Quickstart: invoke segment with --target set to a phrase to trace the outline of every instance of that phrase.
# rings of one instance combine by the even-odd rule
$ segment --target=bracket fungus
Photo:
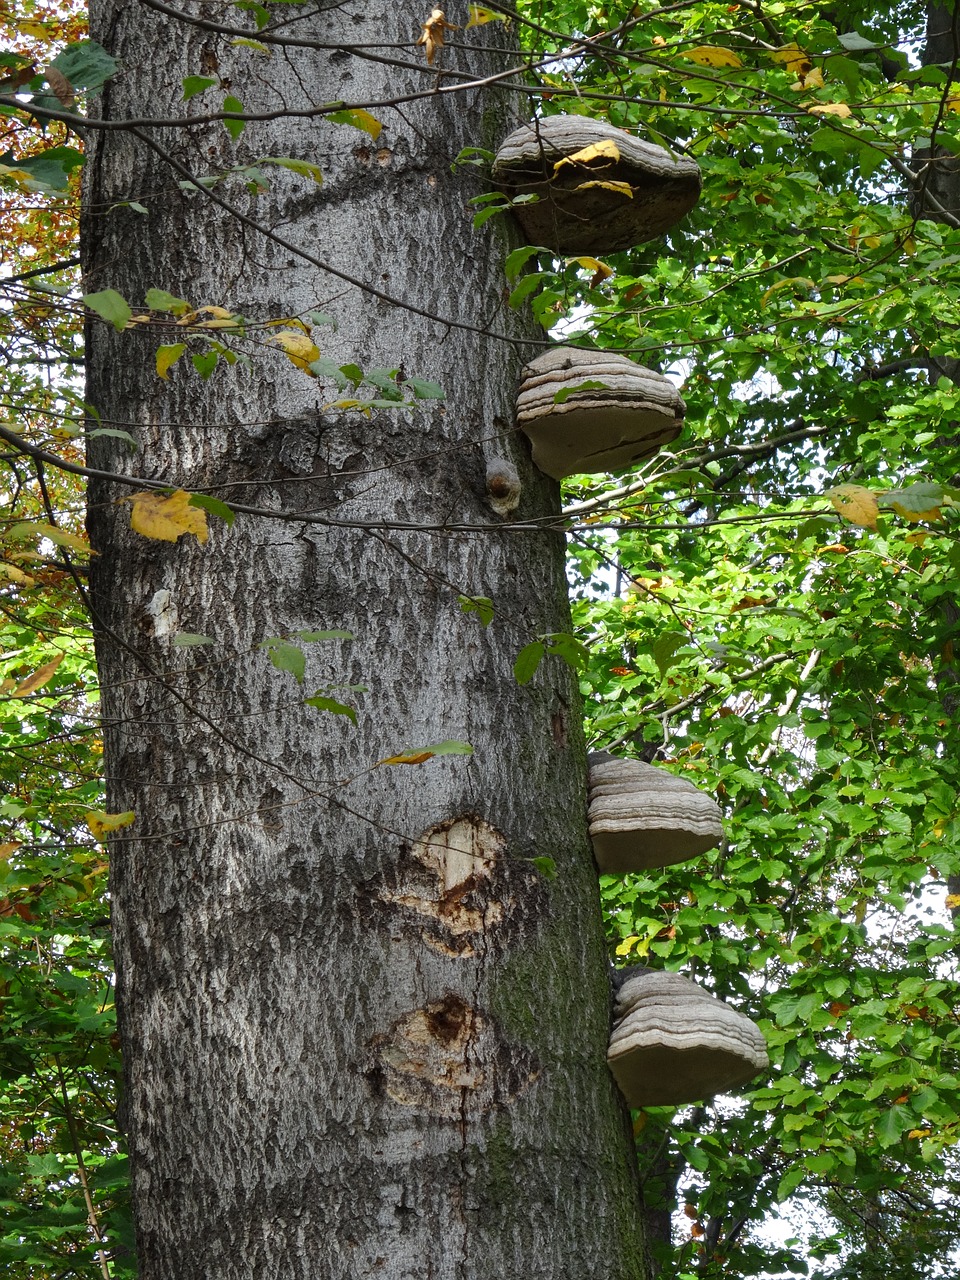
[[[701,1101],[747,1082],[769,1066],[764,1037],[754,1022],[679,974],[645,970],[625,982],[617,995],[614,1027],[606,1060],[619,1087],[631,1107],[687,1104]]]
[[[723,837],[720,808],[715,801],[687,780],[645,763],[630,759],[616,759],[603,751],[589,755],[588,816],[590,834],[598,867],[602,874],[618,874],[674,864],[695,857],[719,844]]]
[[[639,139],[609,123],[580,116],[557,115],[538,119],[512,132],[500,146],[492,167],[493,183],[509,197],[534,196],[538,199],[514,204],[512,209],[530,243],[540,245],[565,255],[594,255],[619,251],[656,238],[678,223],[698,201],[701,187],[700,171],[696,162]]]
[[[671,381],[619,354],[560,346],[550,348],[523,368],[517,403],[517,424],[531,442],[533,459],[539,469],[556,480],[579,473],[594,474],[625,469],[655,454],[681,432],[685,404]]]

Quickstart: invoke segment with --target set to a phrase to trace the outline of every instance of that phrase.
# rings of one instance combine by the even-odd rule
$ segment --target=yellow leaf
[[[834,488],[826,494],[835,510],[846,520],[857,526],[875,530],[877,526],[878,506],[876,497],[870,490],[858,485],[844,484]]]
[[[295,366],[312,376],[317,376],[309,369],[309,364],[320,357],[320,350],[314,343],[307,333],[300,332],[293,330],[284,330],[271,336],[269,341],[279,346]]]
[[[356,127],[368,133],[375,142],[378,138],[383,127],[380,121],[369,112],[361,108],[354,108],[342,113],[350,117],[350,122]]]
[[[206,543],[208,534],[205,510],[190,505],[191,493],[181,490],[169,495],[153,491],[137,493],[124,500],[132,502],[131,527],[143,536],[156,540],[175,542],[185,534],[192,534],[201,543]]]
[[[611,139],[603,139],[557,161],[554,165],[554,172],[559,171],[564,165],[573,164],[586,164],[598,158],[604,158],[616,161],[620,160],[620,152],[615,142]]]
[[[21,846],[22,842],[18,841],[12,841],[0,845],[0,859],[7,860]]]
[[[818,104],[808,108],[808,112],[813,114],[832,115],[842,118],[850,117],[852,113],[850,107],[844,103],[828,103],[826,104]]]
[[[628,182],[614,181],[591,180],[578,184],[577,190],[582,190],[594,187],[598,187],[613,191],[619,194],[624,195],[628,198],[633,199],[633,189]]]
[[[447,22],[444,11],[435,7],[426,21],[422,26],[422,33],[416,43],[425,46],[426,56],[428,66],[433,64],[437,51],[444,46],[445,33],[449,31],[458,30],[458,27]]]
[[[816,288],[814,281],[803,277],[789,277],[781,280],[766,290],[761,299],[761,307],[765,307],[767,302],[772,295],[782,289],[793,286],[797,286],[809,291]]]
[[[371,415],[371,410],[369,405],[364,402],[357,399],[342,399],[337,401],[328,403],[323,406],[323,410],[332,409],[338,409],[342,410],[357,409],[370,419]]]
[[[589,286],[594,289],[604,280],[610,277],[613,273],[613,269],[608,265],[591,256],[582,256],[569,260],[580,264],[585,269],[594,272]]]
[[[787,69],[796,73],[802,73],[800,69],[809,66],[809,60],[807,55],[794,41],[767,55],[774,61],[786,64]]]
[[[911,1139],[918,1139],[927,1137],[932,1133],[932,1129],[914,1129],[909,1131],[907,1136]]]
[[[793,92],[799,92],[811,89],[825,87],[823,72],[818,68],[811,68],[808,63],[799,68],[799,79],[789,86]]]
[[[960,95],[952,94],[947,97],[945,104],[946,110],[954,112],[960,112]]]
[[[681,53],[681,56],[703,66],[718,68],[726,67],[739,68],[743,66],[742,60],[731,51],[725,48],[713,46],[699,46]]]
[[[633,1125],[633,1136],[637,1138],[645,1128],[648,1121],[648,1117],[646,1112],[641,1110],[637,1115]]]
[[[13,692],[12,697],[25,697],[44,686],[50,680],[63,659],[64,654],[60,654],[33,673],[20,683]]]
[[[635,944],[640,941],[639,936],[633,935],[624,939],[616,948],[616,955],[623,956],[629,955]]]
[[[960,906],[960,894],[947,894],[945,901],[947,907],[952,910]]]
[[[31,175],[25,171],[11,166],[0,164],[0,177],[5,177],[10,178],[20,184],[24,184],[32,180]]]
[[[469,8],[469,20],[466,25],[466,29],[493,21],[499,21],[508,22],[507,15],[493,11],[484,7],[472,3]]]
[[[18,585],[25,587],[32,587],[36,585],[36,581],[33,577],[16,567],[5,563],[0,563],[0,574],[2,574],[10,581]]]
[[[169,380],[169,371],[186,349],[186,344],[179,343],[160,346],[156,356],[156,372],[163,380]]]
[[[132,824],[136,816],[134,810],[118,814],[112,814],[101,811],[90,811],[84,816],[88,827],[96,839],[102,840],[103,836]]]
[[[50,36],[47,28],[41,23],[30,21],[18,21],[16,27],[18,34],[27,34],[40,39],[46,39]]]

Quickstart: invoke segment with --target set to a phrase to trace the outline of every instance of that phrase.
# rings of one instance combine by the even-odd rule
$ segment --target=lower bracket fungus
[[[538,119],[512,132],[500,146],[492,166],[493,183],[510,197],[538,197],[515,203],[512,208],[530,244],[540,245],[565,255],[600,255],[621,250],[657,238],[681,220],[697,202],[702,184],[697,162],[644,141],[608,123],[582,116],[557,115]]]
[[[594,474],[625,469],[655,454],[681,432],[685,405],[672,381],[618,354],[559,346],[547,350],[523,368],[517,403],[517,425],[531,441],[533,460],[540,470],[557,480],[580,473]]]
[[[720,810],[715,801],[690,782],[651,765],[631,759],[617,759],[602,751],[588,756],[589,775],[588,810],[589,829],[598,868],[604,874],[619,874],[670,865],[698,856],[721,842],[723,835]]]
[[[745,1083],[770,1066],[761,1030],[747,1017],[678,974],[645,970],[625,982],[617,995],[614,1027],[606,1060],[619,1087],[631,1107],[678,1105],[699,1102]]]

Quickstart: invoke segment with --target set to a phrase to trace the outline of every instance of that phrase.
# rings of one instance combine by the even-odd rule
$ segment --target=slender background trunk
[[[221,365],[203,382],[183,358],[165,382],[153,370],[157,343],[177,340],[148,326],[120,334],[97,322],[89,331],[89,400],[103,420],[133,432],[139,452],[102,435],[91,442],[90,463],[281,512],[312,512],[331,524],[238,516],[232,529],[213,518],[210,541],[153,542],[130,531],[125,488],[95,484],[90,509],[110,809],[138,814],[112,851],[116,952],[138,1242],[143,1280],[303,1280],[638,1277],[647,1267],[625,1111],[604,1064],[610,1008],[596,882],[584,821],[584,762],[576,678],[554,658],[522,689],[510,670],[518,649],[541,633],[569,630],[562,536],[555,531],[448,531],[456,523],[498,526],[483,485],[488,456],[506,452],[521,470],[523,518],[555,514],[558,488],[535,471],[512,427],[516,373],[542,337],[503,307],[505,228],[471,229],[472,170],[450,171],[462,146],[496,146],[525,105],[488,87],[373,110],[385,127],[376,142],[355,128],[294,116],[248,127],[235,145],[221,125],[100,133],[91,149],[84,235],[85,290],[117,289],[138,309],[149,286],[266,321],[322,308],[339,322],[317,336],[326,356],[438,380],[448,399],[408,415],[328,411],[337,391],[310,379],[252,329],[252,369]],[[410,46],[384,50],[421,69],[407,70],[341,53],[274,47],[269,55],[141,5],[93,3],[91,34],[122,62],[100,106],[105,119],[201,115],[234,93],[249,111],[294,110],[330,100],[378,101],[447,83]],[[372,10],[282,8],[283,34],[335,44],[404,45],[417,35],[427,8],[402,4]],[[272,155],[319,163],[324,185],[266,166],[272,187],[254,198],[236,177],[213,194],[296,247],[436,319],[428,319],[339,281],[180,181]],[[308,644],[305,686],[271,666],[261,641],[319,628],[349,629],[355,640]],[[454,36],[489,53],[446,51],[444,65],[482,76],[504,68],[507,33],[496,23]],[[337,682],[357,684],[358,724],[302,705],[303,694]],[[444,739],[471,742],[474,755],[374,768],[391,753]],[[491,597],[496,615],[488,628],[458,606],[458,592]],[[221,83],[183,105],[182,78],[197,73]],[[176,631],[210,635],[212,647],[175,648]],[[242,25],[243,11],[191,8],[192,14]],[[557,864],[551,881],[530,860],[544,855]],[[468,5],[454,4],[446,17],[463,26]]]

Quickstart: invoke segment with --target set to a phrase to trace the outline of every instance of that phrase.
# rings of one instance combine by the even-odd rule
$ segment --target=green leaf
[[[676,656],[677,650],[688,643],[689,637],[685,631],[669,630],[659,634],[651,648],[651,654],[657,666],[661,680],[665,675],[667,670],[679,660]]]
[[[129,445],[134,450],[140,447],[135,437],[128,432],[118,428],[97,428],[88,433],[88,438],[92,439],[103,436],[120,439]]]
[[[223,123],[232,140],[236,141],[243,132],[246,126],[246,120],[224,119]],[[243,105],[235,96],[229,95],[224,99],[222,110],[226,112],[237,113],[243,113],[244,109]]]
[[[395,379],[396,370],[374,369],[364,374],[364,381],[378,388],[388,401],[403,401],[403,395]]]
[[[308,161],[286,157],[262,157],[257,163],[278,166],[304,177],[309,177],[316,185],[321,185],[323,180],[322,170],[315,164]]]
[[[513,667],[514,676],[518,684],[525,685],[532,679],[546,652],[544,643],[538,640],[526,645],[519,653]]]
[[[183,78],[183,100],[187,101],[219,83],[217,78],[194,75]]]
[[[472,597],[461,595],[457,598],[461,609],[464,613],[476,612],[483,628],[488,627],[494,616],[494,607],[491,599],[484,596]]]
[[[232,526],[236,518],[236,514],[229,505],[221,500],[206,494],[193,492],[189,500],[188,505],[202,509],[224,520],[228,526]]]
[[[553,397],[554,403],[559,404],[565,403],[572,396],[582,391],[601,389],[607,389],[607,384],[599,380],[593,379],[589,379],[572,386],[563,388],[555,393]]]
[[[583,642],[568,633],[551,633],[545,638],[547,654],[558,657],[574,670],[579,672],[585,668],[589,660],[589,652]]]
[[[508,297],[508,303],[511,308],[517,308],[531,294],[543,286],[548,277],[547,273],[539,272],[534,272],[523,277]]]
[[[196,353],[191,356],[191,360],[197,373],[205,380],[209,378],[215,370],[219,358],[217,350],[212,350],[202,353]]]
[[[550,254],[550,251],[537,246],[523,246],[509,253],[504,265],[505,273],[508,280],[514,281],[531,257],[540,253]]]
[[[417,399],[430,399],[441,400],[445,399],[445,391],[440,385],[434,382],[414,377],[409,377],[404,381],[404,386],[409,387]]]
[[[72,172],[84,163],[84,156],[75,149],[63,146],[48,149],[36,157],[16,160],[13,167],[29,175],[33,181],[29,185],[38,190],[43,189],[57,194],[65,192],[69,189],[69,179]]]
[[[349,381],[354,387],[364,380],[364,372],[360,367],[352,363],[348,363],[339,366],[341,372]]]
[[[361,108],[338,111],[327,115],[327,119],[335,123],[350,125],[367,133],[374,141],[378,139],[383,127],[380,121],[367,111]]]
[[[216,642],[210,637],[199,633],[179,632],[173,638],[174,647],[195,647],[213,644]]]
[[[305,699],[305,704],[322,711],[326,711],[333,714],[347,716],[356,726],[357,722],[356,711],[351,707],[319,692],[313,696]]]
[[[259,647],[267,649],[271,663],[279,670],[292,674],[299,683],[303,683],[305,676],[305,655],[302,649],[281,638],[271,638],[260,643]]]
[[[83,295],[83,301],[87,307],[106,321],[112,324],[119,331],[123,331],[131,319],[132,313],[130,306],[122,296],[114,290],[108,289],[102,291]]]
[[[100,45],[91,39],[69,45],[58,54],[51,65],[61,72],[74,87],[84,89],[89,93],[95,93],[118,71],[118,62]]]
[[[151,288],[146,291],[145,302],[147,307],[152,310],[163,311],[179,316],[183,315],[192,310],[191,304],[183,299],[176,297],[163,289]]]
[[[536,856],[530,860],[539,873],[546,879],[551,881],[557,879],[557,869],[555,860],[551,857],[547,856]]]

